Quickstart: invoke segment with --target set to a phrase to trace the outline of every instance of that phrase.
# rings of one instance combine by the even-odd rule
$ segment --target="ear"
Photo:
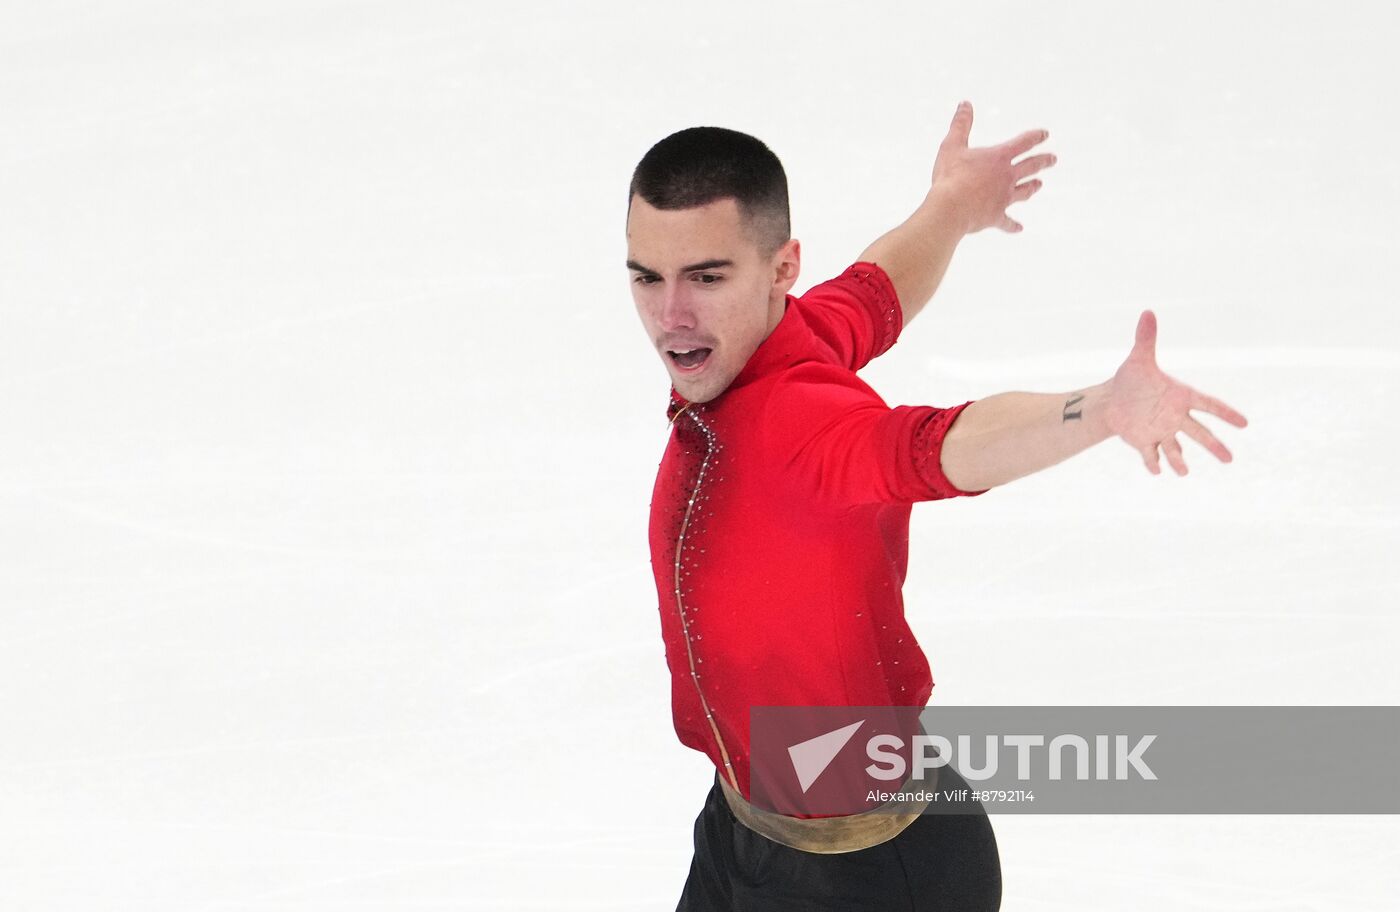
[[[772,293],[774,297],[781,299],[791,290],[800,273],[800,242],[794,238],[790,238],[774,253],[771,264],[774,278]]]

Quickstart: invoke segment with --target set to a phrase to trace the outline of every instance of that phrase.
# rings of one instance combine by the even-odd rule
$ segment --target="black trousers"
[[[838,854],[809,853],[773,841],[737,821],[716,780],[694,825],[694,857],[676,912],[783,912],[787,910],[866,910],[884,912],[994,912],[1000,907],[1002,887],[999,855],[990,820],[975,801],[965,807],[974,813],[925,813],[892,839],[867,849]],[[946,766],[939,770],[938,790],[965,788],[965,780]]]

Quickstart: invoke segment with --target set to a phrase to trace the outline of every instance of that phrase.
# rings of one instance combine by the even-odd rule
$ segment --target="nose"
[[[693,329],[695,325],[695,317],[685,290],[672,282],[662,292],[662,298],[660,303],[659,320],[660,327],[667,332],[684,329]]]

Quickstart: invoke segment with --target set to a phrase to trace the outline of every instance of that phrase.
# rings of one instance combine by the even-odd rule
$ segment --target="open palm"
[[[1185,475],[1188,471],[1176,433],[1185,433],[1224,462],[1232,461],[1232,454],[1215,436],[1189,413],[1193,410],[1208,412],[1238,427],[1244,428],[1248,423],[1244,416],[1218,399],[1202,393],[1166,374],[1157,365],[1155,356],[1156,318],[1150,309],[1140,315],[1133,348],[1110,382],[1111,392],[1107,400],[1105,414],[1109,429],[1139,452],[1150,472],[1160,475],[1159,446],[1177,475]]]

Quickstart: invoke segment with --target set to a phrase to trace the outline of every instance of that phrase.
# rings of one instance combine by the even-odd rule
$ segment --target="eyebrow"
[[[734,262],[729,259],[710,259],[683,267],[680,271],[682,273],[733,266]],[[628,259],[626,265],[631,270],[650,275],[660,275],[656,271],[641,265],[634,260]]]

